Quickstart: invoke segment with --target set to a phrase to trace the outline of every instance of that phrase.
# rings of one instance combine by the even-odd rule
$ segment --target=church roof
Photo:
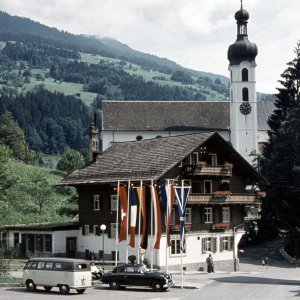
[[[113,130],[117,131],[128,130],[138,130],[149,131],[153,130],[196,131],[204,131],[229,130],[230,126],[230,109],[228,101],[172,101],[108,101],[103,101],[103,130]],[[273,110],[273,106],[271,101],[258,101],[258,130],[269,130],[267,120]]]
[[[221,147],[223,152],[229,152],[232,158],[232,162],[238,162],[251,177],[257,180],[265,180],[260,174],[256,172],[248,162],[227,142],[217,133],[209,132],[190,134],[150,139],[146,139],[139,141],[113,143],[107,150],[97,157],[96,161],[91,163],[85,167],[75,171],[61,181],[58,185],[69,185],[73,186],[112,183],[119,181],[129,181],[152,180],[157,181],[165,175],[175,167],[191,153],[206,142],[211,139]]]
[[[258,101],[257,104],[257,114],[258,130],[264,130],[266,131],[270,129],[270,128],[267,122],[270,116],[273,112],[275,108],[274,101]]]

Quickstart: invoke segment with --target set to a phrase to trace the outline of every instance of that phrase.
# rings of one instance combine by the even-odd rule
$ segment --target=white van
[[[23,270],[23,281],[28,291],[34,291],[37,286],[43,286],[46,291],[50,291],[54,287],[58,287],[62,294],[68,294],[71,289],[75,289],[80,294],[84,293],[87,287],[91,287],[91,274],[90,263],[84,260],[77,259],[57,258],[51,257],[53,258],[32,258],[28,260]]]

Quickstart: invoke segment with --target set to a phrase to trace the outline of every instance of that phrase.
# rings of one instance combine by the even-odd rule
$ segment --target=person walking
[[[213,259],[210,253],[206,260],[207,266],[207,272],[209,273],[213,272],[214,274],[214,264]]]
[[[264,264],[267,269],[268,269],[269,262],[269,258],[266,256],[264,259]]]

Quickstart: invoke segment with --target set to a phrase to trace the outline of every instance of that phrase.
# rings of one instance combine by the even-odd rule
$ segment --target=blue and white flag
[[[190,187],[186,187],[182,186],[183,187],[176,187],[175,190],[176,198],[178,213],[180,220],[180,242],[181,250],[184,251],[185,249],[185,231],[184,227],[185,223],[185,217],[187,205],[187,202],[190,190]]]

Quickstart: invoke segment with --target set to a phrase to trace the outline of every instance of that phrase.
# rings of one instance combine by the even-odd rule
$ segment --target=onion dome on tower
[[[235,14],[235,18],[237,22],[237,39],[234,44],[230,45],[228,51],[228,60],[230,61],[230,65],[239,65],[243,61],[255,62],[255,58],[258,52],[257,47],[255,43],[251,43],[248,39],[247,30],[247,25],[249,17],[248,11],[244,10],[241,3],[241,8]]]

